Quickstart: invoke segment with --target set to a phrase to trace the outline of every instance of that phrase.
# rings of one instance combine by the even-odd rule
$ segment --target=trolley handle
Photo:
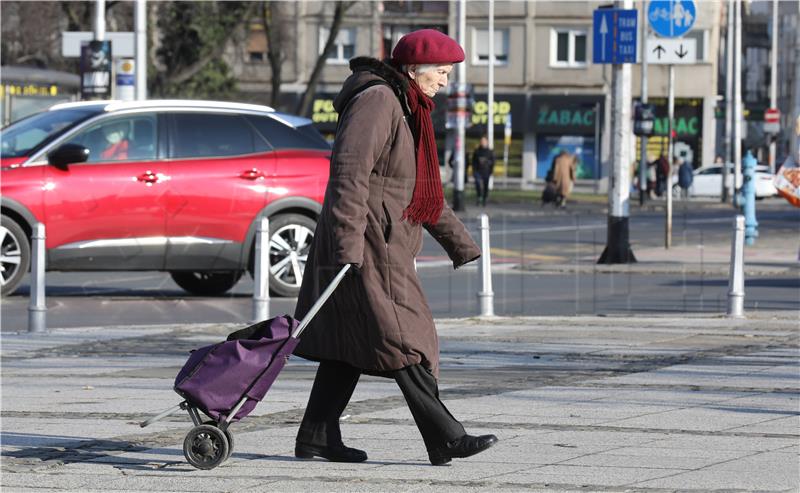
[[[334,278],[316,302],[312,306],[306,315],[292,334],[292,338],[297,338],[305,329],[313,318],[332,294],[339,284],[351,266],[351,264],[345,264]]]

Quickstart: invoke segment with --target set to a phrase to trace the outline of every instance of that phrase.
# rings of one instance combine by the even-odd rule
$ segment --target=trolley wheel
[[[229,445],[228,440],[224,432],[215,426],[205,424],[194,427],[187,435],[185,439],[183,448],[185,457],[190,464],[196,468],[205,470],[212,469],[216,467],[226,460],[229,455]]]
[[[234,449],[234,440],[232,435],[227,428],[224,433],[228,441],[229,446],[228,455],[226,459],[231,456]],[[220,426],[216,421],[210,420],[203,422],[204,425],[208,425],[213,426],[218,428]]]

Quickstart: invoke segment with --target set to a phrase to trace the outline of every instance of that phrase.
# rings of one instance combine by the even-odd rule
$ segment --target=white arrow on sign
[[[606,36],[608,32],[608,27],[606,19],[607,17],[606,15],[602,15],[601,23],[599,31],[601,35],[602,56],[601,57],[602,60],[606,60],[605,47],[606,49]]]
[[[697,58],[696,39],[648,37],[647,43],[648,51],[646,55],[648,63],[657,64],[697,64]]]

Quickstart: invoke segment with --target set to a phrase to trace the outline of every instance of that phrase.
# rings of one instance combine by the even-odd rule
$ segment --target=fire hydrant
[[[743,183],[741,193],[742,200],[740,202],[742,206],[745,219],[745,243],[752,246],[758,236],[755,202],[755,169],[757,161],[749,150],[743,161]]]

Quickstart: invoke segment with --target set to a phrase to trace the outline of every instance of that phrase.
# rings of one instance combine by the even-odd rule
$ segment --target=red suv
[[[38,221],[46,226],[47,269],[61,271],[157,270],[170,272],[176,283],[191,293],[205,295],[221,294],[232,288],[246,270],[252,270],[256,220],[262,216],[270,217],[270,290],[281,296],[296,295],[328,179],[330,146],[311,124],[310,120],[277,112],[266,106],[202,101],[152,101],[138,102],[89,102],[60,104],[3,128],[1,158],[2,254],[2,295],[13,292],[29,268],[31,227]]]

